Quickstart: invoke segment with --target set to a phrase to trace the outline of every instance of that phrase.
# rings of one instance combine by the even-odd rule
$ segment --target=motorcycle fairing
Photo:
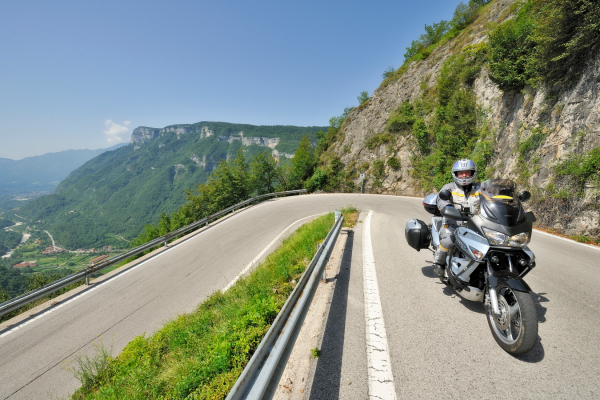
[[[440,236],[439,238],[441,227],[442,221],[442,217],[433,217],[432,220],[431,232],[432,242],[433,247],[436,249],[439,247],[440,241]]]
[[[470,229],[463,227],[458,227],[455,231],[455,243],[465,255],[475,261],[480,262],[485,256],[489,250],[490,246],[488,241],[478,233]],[[476,257],[473,253],[472,249],[475,249],[482,253],[482,257]]]
[[[482,227],[485,227],[507,235],[510,237],[524,232],[529,233],[531,238],[532,227],[532,223],[526,219],[523,219],[519,225],[513,226],[509,226],[503,225],[487,219],[482,216],[483,213],[472,216],[467,222],[467,228],[480,233],[481,236],[483,233]],[[507,245],[506,248],[510,248]]]
[[[488,275],[488,282],[490,287],[496,289],[500,284],[504,283],[508,285],[511,289],[523,292],[530,292],[531,290],[527,283],[518,275],[506,270],[496,270]]]

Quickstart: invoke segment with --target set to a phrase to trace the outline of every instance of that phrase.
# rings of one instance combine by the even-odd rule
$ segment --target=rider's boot
[[[438,248],[434,256],[434,262],[433,266],[435,275],[439,278],[443,278],[445,275],[445,270],[444,272],[446,262],[447,250],[442,248]]]
[[[445,275],[445,266],[441,264],[435,263],[433,265],[435,275],[439,278],[443,278]]]

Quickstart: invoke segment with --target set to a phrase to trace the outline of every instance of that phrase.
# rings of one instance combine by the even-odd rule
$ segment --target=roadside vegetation
[[[105,349],[100,348],[96,357],[81,359],[76,367],[76,375],[81,379],[82,387],[73,395],[73,399],[93,399],[118,398],[141,399],[178,398],[203,399],[224,399],[246,365],[308,264],[316,252],[318,243],[322,242],[333,225],[334,219],[333,214],[328,214],[302,226],[250,274],[240,280],[225,293],[216,292],[200,305],[194,312],[180,316],[149,337],[139,336],[129,343],[117,357],[108,357]],[[356,209],[348,206],[343,212],[350,220],[355,219]]]

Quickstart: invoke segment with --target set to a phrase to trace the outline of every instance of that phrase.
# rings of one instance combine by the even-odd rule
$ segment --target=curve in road
[[[596,293],[598,285],[598,251],[536,233],[530,246],[537,256],[538,267],[528,275],[527,281],[532,288],[540,321],[540,341],[532,353],[519,359],[510,356],[498,347],[489,333],[482,305],[462,300],[452,290],[437,283],[430,265],[431,254],[425,251],[415,252],[404,243],[404,223],[413,218],[428,219],[419,198],[348,194],[299,196],[273,200],[245,210],[225,219],[146,260],[90,289],[83,289],[84,296],[54,306],[54,312],[34,315],[13,327],[18,329],[0,338],[0,398],[23,399],[69,396],[80,384],[66,368],[72,368],[75,357],[92,354],[100,341],[116,355],[134,336],[152,333],[179,314],[191,311],[214,291],[222,289],[256,258],[261,249],[268,248],[262,258],[277,246],[275,238],[295,220],[352,204],[362,211],[361,220],[372,210],[371,237],[396,393],[399,398],[519,397],[530,398],[566,397],[593,398],[600,390],[597,378],[600,374],[597,321],[600,302]],[[365,398],[368,392],[365,330],[362,240],[364,224],[357,224],[339,276],[325,331],[324,344],[309,398]],[[10,322],[0,325],[0,334],[10,331]],[[335,336],[336,343],[327,340]]]

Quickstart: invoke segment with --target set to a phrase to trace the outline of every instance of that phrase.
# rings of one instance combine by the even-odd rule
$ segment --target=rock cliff
[[[552,228],[569,235],[581,234],[596,237],[600,236],[600,192],[597,182],[586,182],[583,195],[559,197],[556,187],[568,188],[556,173],[556,166],[571,156],[585,154],[600,146],[600,56],[596,54],[587,61],[585,70],[576,84],[551,99],[543,85],[534,88],[527,86],[521,91],[502,91],[490,78],[489,65],[485,63],[475,76],[471,86],[480,114],[477,121],[488,125],[494,148],[487,169],[489,177],[505,177],[532,191],[534,199],[530,205],[538,216],[540,226]],[[434,89],[445,61],[453,56],[488,41],[488,27],[514,17],[513,0],[497,0],[492,2],[471,26],[452,39],[437,48],[423,60],[410,62],[397,80],[383,83],[365,103],[351,112],[341,125],[341,134],[331,150],[339,157],[348,171],[352,171],[355,185],[359,185],[358,172],[367,172],[366,189],[371,192],[420,196],[435,189],[423,185],[414,175],[414,157],[418,150],[414,137],[410,135],[392,135],[391,139],[381,143],[372,139],[388,130],[390,118],[404,102],[414,102]],[[394,167],[384,162],[393,156],[398,162]],[[381,171],[378,175],[374,170],[374,164],[379,161]]]

